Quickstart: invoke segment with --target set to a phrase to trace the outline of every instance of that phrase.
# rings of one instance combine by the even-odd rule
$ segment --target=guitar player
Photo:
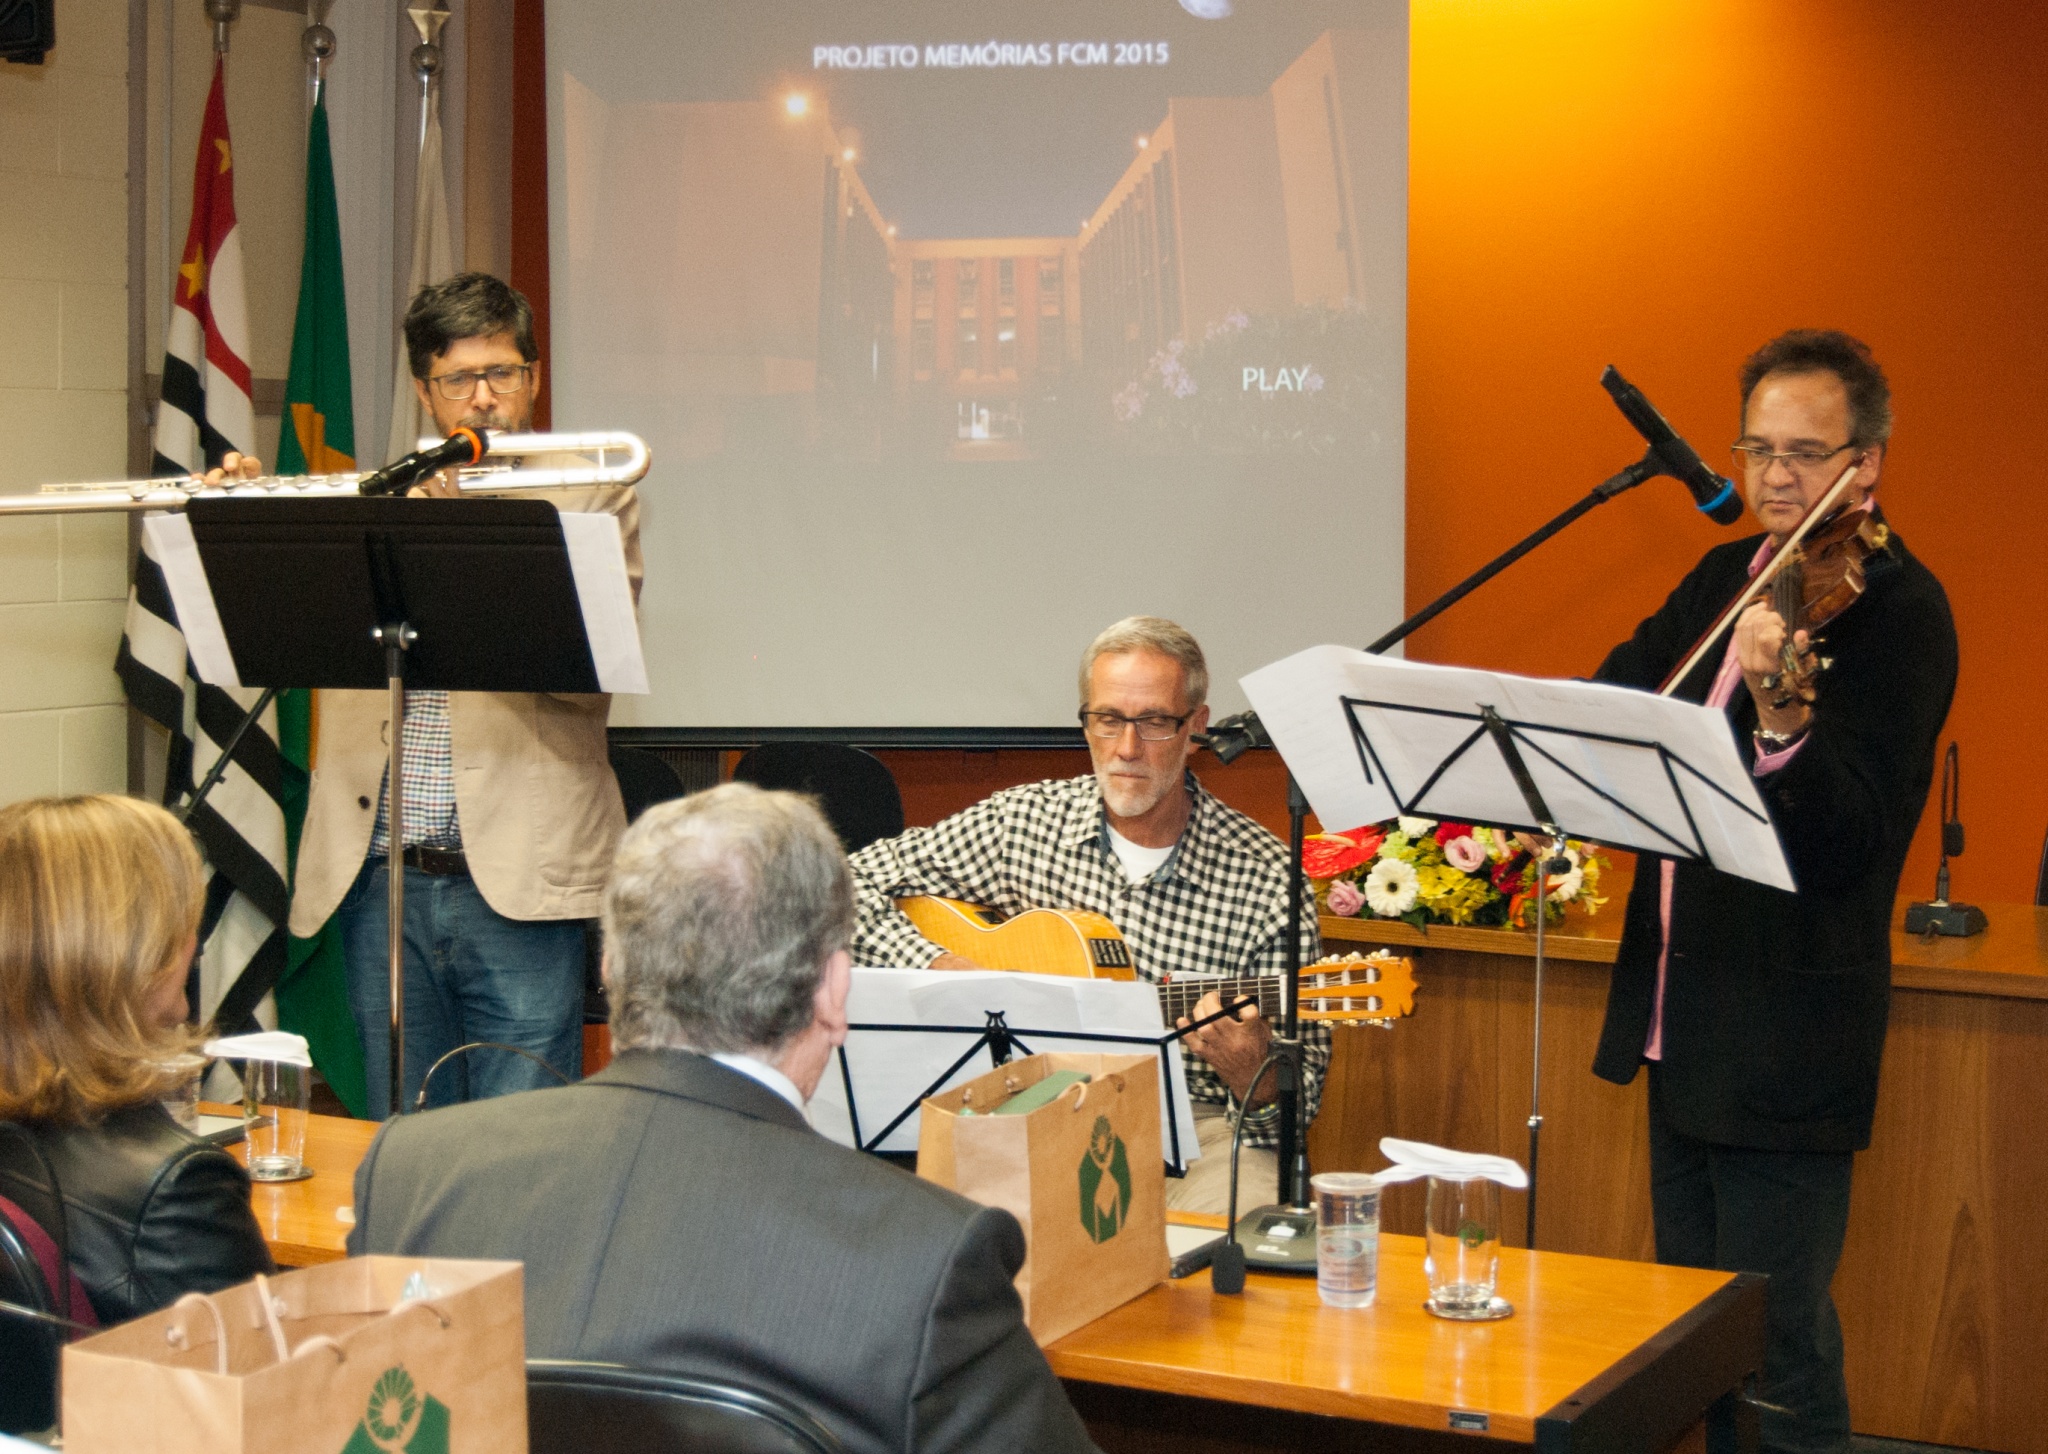
[[[972,901],[1008,915],[1034,908],[1079,909],[1107,917],[1127,942],[1138,973],[1147,980],[1284,974],[1286,965],[1287,849],[1272,833],[1207,793],[1186,765],[1208,720],[1206,664],[1200,646],[1184,629],[1159,617],[1136,616],[1107,627],[1083,654],[1080,675],[1080,715],[1093,762],[1093,774],[1012,787],[936,824],[871,844],[851,858],[860,905],[853,954],[858,965],[976,969],[974,962],[924,937],[894,905],[898,897],[929,895]],[[1270,1026],[1249,1007],[1237,1021],[1223,1020],[1183,1040],[1202,1155],[1167,1193],[1175,1210],[1225,1211],[1232,1123],[1271,1040]],[[1249,1103],[1240,1172],[1240,1201],[1255,1206],[1270,1198],[1277,1176],[1278,1117],[1269,1075]],[[1305,1024],[1303,1131],[1315,1115],[1329,1056],[1328,1028]],[[1319,955],[1312,919],[1306,929],[1303,963]],[[1222,1008],[1213,992],[1195,1005],[1194,1019]]]

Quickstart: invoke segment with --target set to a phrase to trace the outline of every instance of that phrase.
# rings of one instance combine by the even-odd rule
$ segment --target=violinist
[[[1674,687],[1677,697],[1720,707],[1767,804],[1799,890],[1787,894],[1695,863],[1641,857],[1613,976],[1594,1073],[1623,1085],[1649,1065],[1652,1212],[1658,1261],[1770,1275],[1761,1434],[1767,1450],[1847,1451],[1850,1429],[1839,1322],[1828,1291],[1848,1222],[1852,1155],[1869,1144],[1889,1004],[1889,920],[1905,855],[1927,797],[1937,741],[1955,686],[1958,647],[1943,587],[1885,522],[1876,500],[1891,424],[1888,383],[1865,345],[1840,332],[1799,330],[1772,340],[1741,369],[1742,431],[1732,450],[1749,505],[1765,533],[1713,549],[1599,669],[1601,680],[1654,690],[1703,643],[1707,648]],[[1765,592],[1713,640],[1701,640],[1832,491],[1831,523],[1798,546],[1807,592]],[[1823,623],[1810,598],[1831,587],[1835,613]]]

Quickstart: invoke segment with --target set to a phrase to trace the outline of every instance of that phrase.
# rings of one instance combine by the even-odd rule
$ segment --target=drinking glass
[[[1426,1265],[1430,1310],[1449,1317],[1486,1317],[1493,1305],[1497,1285],[1501,1227],[1498,1183],[1482,1177],[1460,1178],[1430,1176],[1427,1187],[1426,1222]]]
[[[180,1077],[159,1102],[175,1122],[188,1131],[196,1132],[199,1127],[199,1104],[201,1081],[207,1062],[203,1056],[187,1053],[172,1057],[163,1062],[165,1068],[176,1073]]]
[[[1376,1176],[1359,1173],[1322,1173],[1310,1178],[1317,1214],[1317,1276],[1319,1297],[1325,1305],[1344,1308],[1368,1307],[1375,1300],[1380,1188]]]
[[[294,1181],[306,1174],[303,1159],[310,1093],[309,1071],[288,1062],[251,1059],[244,1068],[245,1104],[253,1113],[247,1132],[250,1177],[256,1181]]]

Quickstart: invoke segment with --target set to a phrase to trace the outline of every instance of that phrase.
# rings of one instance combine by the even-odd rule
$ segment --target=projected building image
[[[607,391],[657,411],[687,455],[821,453],[831,458],[971,462],[1057,457],[1069,451],[1329,449],[1386,384],[1372,376],[1373,340],[1399,336],[1400,298],[1375,296],[1358,246],[1362,229],[1399,230],[1399,219],[1359,214],[1400,194],[1352,158],[1346,108],[1367,99],[1370,35],[1329,29],[1249,95],[1169,96],[1148,130],[1096,138],[1099,157],[1126,162],[1086,217],[1047,218],[1038,236],[918,235],[897,220],[909,206],[863,157],[862,95],[835,96],[829,75],[757,100],[610,104],[569,77],[564,105],[571,171],[595,196],[569,199],[576,318],[606,339]],[[624,282],[653,261],[674,286],[633,293]],[[996,153],[987,166],[1023,172],[1028,158]]]

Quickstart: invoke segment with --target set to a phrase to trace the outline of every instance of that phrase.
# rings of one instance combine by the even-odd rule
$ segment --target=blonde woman
[[[28,1134],[0,1136],[0,1194],[32,1215],[66,1251],[102,1325],[119,1322],[167,1305],[187,1291],[216,1291],[274,1267],[249,1204],[249,1179],[231,1156],[180,1128],[158,1104],[178,1076],[165,1063],[194,1046],[199,1034],[185,1023],[185,978],[195,950],[203,887],[201,862],[187,832],[165,810],[135,799],[108,795],[24,801],[0,809],[0,1116]],[[50,1175],[62,1197],[61,1227]]]

